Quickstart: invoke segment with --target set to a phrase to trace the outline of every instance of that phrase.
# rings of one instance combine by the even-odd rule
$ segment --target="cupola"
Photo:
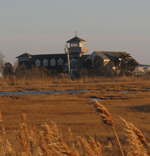
[[[84,47],[84,43],[88,42],[76,36],[78,35],[75,35],[75,37],[71,39],[66,42],[67,43],[69,44],[69,48],[68,48],[70,56],[73,57],[81,57],[83,54],[88,52],[88,47]]]

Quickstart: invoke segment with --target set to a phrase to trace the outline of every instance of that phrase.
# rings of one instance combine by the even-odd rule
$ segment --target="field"
[[[78,148],[78,135],[89,140],[91,136],[97,141],[101,143],[102,147],[102,155],[105,156],[110,155],[120,156],[121,154],[117,140],[113,131],[108,125],[103,122],[99,114],[96,110],[94,106],[94,101],[91,101],[90,98],[98,98],[102,101],[99,101],[102,105],[106,107],[109,112],[113,117],[115,128],[118,134],[125,156],[127,153],[126,151],[128,147],[124,130],[125,129],[125,125],[119,117],[120,116],[124,118],[127,122],[135,124],[133,125],[142,131],[145,137],[147,142],[150,142],[150,80],[139,79],[127,80],[125,81],[122,79],[114,81],[108,81],[110,80],[99,82],[86,82],[62,84],[56,84],[28,85],[15,85],[11,86],[7,85],[0,85],[0,91],[14,91],[37,90],[73,90],[71,89],[89,90],[86,92],[74,94],[70,93],[54,94],[25,95],[10,95],[0,96],[0,109],[2,114],[3,122],[6,132],[6,136],[9,141],[13,147],[15,147],[14,136],[14,130],[20,129],[20,124],[22,121],[21,117],[22,113],[26,113],[27,119],[27,125],[32,126],[33,121],[35,124],[37,137],[42,129],[41,125],[45,123],[52,125],[51,121],[55,122],[59,129],[62,137],[69,147],[70,147],[68,128],[70,128],[73,134],[73,141],[77,149],[81,155],[86,154],[82,150]],[[110,143],[112,146],[110,149]],[[1,122],[0,126],[2,126]]]

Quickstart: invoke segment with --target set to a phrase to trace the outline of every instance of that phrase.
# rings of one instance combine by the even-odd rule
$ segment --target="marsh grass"
[[[41,123],[46,123],[52,128],[53,124],[49,120],[53,120],[57,125],[60,132],[60,135],[69,148],[74,152],[84,155],[86,151],[83,146],[81,142],[77,136],[82,136],[91,146],[91,140],[90,136],[95,139],[98,147],[98,141],[101,145],[102,155],[117,156],[121,155],[120,151],[115,135],[113,131],[108,125],[104,124],[99,116],[95,111],[93,104],[89,99],[92,96],[94,96],[105,99],[100,103],[108,109],[110,114],[113,116],[114,124],[126,156],[127,153],[128,145],[126,141],[126,135],[123,130],[123,122],[117,117],[120,115],[128,121],[132,123],[141,130],[145,137],[148,143],[150,142],[149,129],[150,120],[149,111],[149,97],[150,91],[142,91],[141,88],[149,88],[150,85],[147,83],[139,81],[134,81],[132,82],[110,82],[104,83],[76,85],[52,85],[54,90],[61,89],[60,86],[68,88],[72,87],[78,89],[88,89],[89,91],[81,94],[79,93],[75,95],[66,93],[62,94],[53,94],[31,95],[14,95],[0,96],[0,109],[2,112],[3,118],[2,118],[4,126],[6,129],[6,137],[12,146],[12,147],[16,152],[16,147],[21,150],[21,146],[15,139],[17,140],[17,136],[21,121],[20,116],[21,113],[25,112],[30,120],[27,120],[26,125],[34,125],[27,128],[24,123],[23,126],[25,135],[29,140],[26,142],[32,142],[30,150],[33,154],[37,148],[37,155],[40,155],[42,152],[42,148],[38,148],[38,144],[35,144],[39,141],[40,131],[45,131],[42,126],[40,128]],[[125,89],[131,90],[126,94],[122,93],[118,93],[116,90],[120,91],[127,90]],[[68,133],[68,126],[72,132],[72,139]],[[24,88],[33,90],[35,86],[28,86]],[[7,89],[12,89],[16,88],[13,86],[6,87]],[[52,144],[49,144],[48,148],[53,149]],[[40,89],[47,90],[46,85]],[[6,89],[5,87],[1,87],[1,90]],[[48,141],[44,134],[45,141]],[[2,124],[0,121],[0,129]],[[27,134],[31,134],[29,138]],[[17,133],[12,131],[17,130]],[[55,148],[58,148],[55,143]],[[33,120],[35,123],[31,124]],[[125,88],[121,88],[122,85]],[[146,145],[149,147],[149,144]],[[22,87],[18,87],[19,89]]]
[[[51,120],[52,124],[51,126],[45,123],[46,124],[41,125],[42,129],[37,135],[35,124],[34,122],[30,128],[27,124],[27,118],[25,113],[23,113],[22,116],[22,122],[20,125],[20,129],[16,131],[17,130],[14,131],[15,135],[14,142],[14,148],[7,139],[7,134],[5,130],[2,118],[2,114],[1,116],[2,128],[2,136],[0,136],[0,155],[3,156],[49,156],[53,155],[68,156],[79,156],[83,155],[96,156],[103,156],[101,143],[97,142],[94,137],[89,137],[90,139],[88,141],[84,138],[79,136],[75,136],[77,141],[74,140],[73,135],[70,128],[68,129],[69,135],[70,144],[68,146],[67,144],[64,140],[62,135],[57,125],[52,121]],[[121,119],[125,124],[126,125],[125,134],[127,138],[127,144],[128,142],[127,151],[127,156],[149,156],[150,152],[150,148],[149,144],[146,140],[145,136],[143,135],[141,131],[132,124],[129,123],[124,119],[120,117]],[[124,154],[121,147],[118,136],[114,127],[114,122],[111,115],[105,107],[96,101],[95,100],[95,105],[96,109],[100,112],[100,115],[105,123],[111,127],[114,131],[120,147],[123,156],[124,156]],[[107,150],[111,149],[113,145],[109,142],[109,146],[107,146]]]
[[[80,145],[78,145],[72,140],[72,143],[68,146],[60,134],[60,132],[55,122],[52,122],[52,127],[47,124],[41,125],[43,129],[38,133],[40,134],[36,134],[36,129],[34,124],[32,127],[28,127],[28,125],[26,125],[26,114],[24,113],[22,114],[22,118],[23,122],[20,125],[20,129],[14,132],[15,134],[15,144],[14,142],[15,147],[12,147],[12,146],[7,139],[6,131],[5,130],[3,126],[2,131],[2,135],[0,138],[0,155],[3,156],[18,156],[22,155],[31,156],[48,156],[52,155],[69,156],[79,156],[81,155],[78,151],[79,146],[83,151],[81,153],[87,154],[91,156],[102,156],[101,149],[101,145],[98,141],[96,144],[95,138],[91,138],[89,142],[85,139],[81,137],[77,137],[79,142],[80,142]],[[70,129],[69,131],[71,139],[72,138],[72,134]]]
[[[140,156],[144,155],[145,156],[149,156],[150,152],[149,144],[146,140],[145,136],[143,135],[141,131],[132,124],[127,122],[126,120],[121,117],[120,117],[123,122],[124,122],[126,126],[125,130],[125,134],[127,137],[127,142],[129,145],[127,151],[127,155]]]
[[[124,153],[122,149],[121,143],[120,143],[118,135],[115,128],[113,118],[111,114],[110,114],[106,108],[97,101],[96,100],[94,101],[95,103],[96,110],[100,113],[100,117],[101,116],[103,121],[113,129],[118,142],[122,155],[123,156],[124,156]]]
[[[142,81],[143,79],[146,80],[150,80],[149,76],[144,76],[140,77],[130,76],[131,77],[124,76],[118,77],[120,76],[113,76],[109,77],[101,76],[94,76],[83,75],[78,77],[72,78],[68,77],[68,75],[67,74],[59,73],[51,73],[47,70],[45,68],[33,67],[30,70],[24,69],[23,70],[19,69],[13,74],[9,75],[5,75],[4,77],[0,79],[0,86],[10,86],[29,85],[34,85],[45,84],[43,85],[50,84],[78,84],[89,83],[108,82],[125,82]]]

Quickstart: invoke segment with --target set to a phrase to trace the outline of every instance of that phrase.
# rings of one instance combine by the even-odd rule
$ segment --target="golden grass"
[[[43,130],[38,133],[40,134],[36,136],[35,128],[35,124],[32,125],[32,127],[29,127],[30,131],[28,131],[28,125],[26,125],[26,115],[24,112],[22,115],[23,123],[20,124],[20,130],[14,132],[15,134],[14,142],[15,146],[14,149],[7,139],[6,134],[6,132],[4,126],[2,126],[2,135],[0,138],[0,155],[5,156],[27,155],[28,156],[43,156],[41,155],[48,156],[52,155],[77,156],[83,155],[96,156],[102,156],[102,149],[101,145],[97,140],[97,144],[94,138],[90,137],[90,141],[89,142],[84,138],[77,136],[78,142],[80,141],[80,145],[76,144],[72,139],[73,135],[69,127],[69,135],[71,138],[72,142],[70,146],[70,148],[63,139],[55,122],[52,122],[52,126],[50,128],[50,126],[46,124],[42,125],[43,129]],[[126,125],[125,133],[128,138],[127,141],[129,145],[127,151],[127,156],[148,156],[150,153],[150,149],[149,145],[141,131],[134,126],[134,125],[129,123],[124,119],[120,117],[121,119]],[[110,124],[110,116],[112,121],[113,120],[111,115],[105,107],[96,101],[95,102],[96,109],[102,114],[100,114],[103,119],[103,121],[111,127],[115,131],[115,135],[116,133],[114,126],[114,122]],[[121,150],[123,156],[124,156],[121,146],[120,145]],[[112,148],[111,142],[109,148]],[[117,134],[116,136],[118,141],[119,141]],[[79,152],[80,148],[82,151]],[[109,122],[106,121],[109,120]]]
[[[141,130],[147,141],[150,142],[149,132],[150,118],[149,114],[150,110],[149,104],[150,98],[150,91],[145,91],[141,88],[150,88],[150,84],[147,80],[147,82],[138,81],[140,82],[132,81],[134,82],[103,82],[99,83],[75,84],[62,84],[54,85],[34,86],[27,86],[5,87],[1,87],[1,92],[3,89],[14,90],[22,90],[45,90],[82,89],[86,89],[89,91],[85,93],[79,93],[75,95],[67,93],[61,94],[53,94],[31,95],[14,95],[0,96],[0,109],[2,113],[3,117],[3,123],[5,127],[6,131],[6,136],[15,151],[15,148],[17,145],[19,150],[19,143],[15,142],[15,136],[14,130],[20,129],[20,123],[23,122],[20,117],[20,114],[25,113],[27,114],[26,124],[23,125],[25,137],[28,137],[27,130],[29,135],[28,141],[32,142],[32,146],[29,147],[33,150],[37,147],[36,140],[40,139],[39,137],[40,131],[44,131],[43,127],[40,127],[41,123],[47,123],[50,127],[54,126],[52,125],[51,120],[57,123],[58,129],[62,131],[60,131],[60,135],[69,148],[75,153],[75,151],[81,155],[83,155],[85,150],[81,143],[80,144],[76,136],[80,136],[86,139],[89,144],[92,145],[90,136],[95,139],[96,143],[98,147],[98,142],[101,144],[102,154],[106,156],[111,155],[120,156],[121,154],[118,147],[119,147],[113,131],[106,125],[102,122],[95,110],[93,106],[93,102],[88,99],[91,97],[95,97],[105,99],[104,101],[100,101],[102,105],[109,110],[109,113],[113,116],[113,120],[125,155],[127,154],[126,149],[128,149],[128,146],[125,142],[126,137],[123,131],[123,125],[121,121],[118,117],[120,115],[128,121],[132,123]],[[68,126],[72,131],[72,139],[68,133]],[[40,146],[37,150],[38,155],[43,152]],[[128,94],[118,93],[125,90],[129,90]],[[52,149],[53,147],[50,143],[48,148]],[[45,142],[48,141],[44,133]],[[54,150],[58,148],[55,144]],[[25,125],[32,125],[31,128]],[[2,124],[0,121],[0,128]],[[33,124],[32,120],[36,123]],[[125,88],[121,88],[122,85]]]
[[[121,152],[123,156],[124,156],[124,153],[121,146],[117,133],[115,129],[113,118],[106,108],[98,102],[99,101],[94,100],[95,104],[95,106],[98,112],[100,112],[100,116],[101,116],[103,121],[113,129],[117,139]]]
[[[140,155],[148,156],[150,153],[148,155],[148,152],[150,152],[150,148],[148,146],[149,143],[147,142],[146,141],[145,137],[140,130],[133,125],[134,124],[129,123],[124,119],[120,117],[122,121],[126,124],[126,127],[125,132],[128,139],[127,140],[127,141],[129,145],[127,151],[127,155],[131,155],[142,156]]]
[[[74,79],[74,80],[69,78],[70,82],[66,83],[67,79],[62,77],[62,78],[53,77],[48,79],[50,79],[50,80],[49,82],[45,83],[43,83],[37,79],[33,79],[33,83],[31,83],[27,85],[26,83],[20,83],[12,85],[10,85],[6,84],[4,79],[0,79],[1,84],[0,87],[0,92],[15,91],[26,91],[30,90],[34,91],[39,90],[63,90],[82,89],[98,90],[109,91],[121,91],[127,89],[131,92],[140,90],[142,87],[145,88],[150,88],[150,81],[145,79],[140,78],[124,77],[109,78],[105,77],[87,77],[87,81],[79,81],[83,79],[83,78],[78,79]],[[57,83],[52,83],[50,81],[57,81],[55,82]],[[121,89],[121,87],[122,86],[125,88]]]
[[[35,137],[35,133],[31,127],[29,128],[31,132],[27,131],[26,131],[25,127],[23,127],[21,123],[20,128],[21,129],[16,132],[15,130],[15,145],[14,149],[7,139],[6,137],[6,133],[3,133],[3,135],[0,140],[0,154],[3,156],[14,156],[18,155],[37,156],[43,156],[41,155],[48,156],[52,155],[69,156],[80,156],[80,155],[77,149],[76,150],[77,146],[73,141],[73,143],[70,148],[68,146],[60,135],[59,129],[58,129],[57,125],[53,122],[52,121],[53,124],[50,128],[50,126],[46,124],[42,125],[43,129],[43,130],[38,133],[40,134]],[[88,153],[91,156],[102,156],[101,151],[101,144],[98,142],[96,143],[94,138],[91,138],[91,144],[86,141],[87,140],[81,137],[77,137],[81,142],[85,150],[83,150],[84,153]],[[26,116],[25,112],[22,116]],[[24,124],[24,120],[23,118],[23,122]]]
[[[87,76],[87,75],[79,77],[71,78],[66,74],[61,73],[53,75],[43,69],[42,69],[35,67],[28,71],[28,70],[23,71],[19,74],[16,73],[15,75],[8,75],[0,79],[0,86],[23,86],[40,85],[59,84],[77,84],[90,83],[109,82],[127,82],[144,81],[142,80],[148,81],[150,80],[150,76],[143,76],[139,77],[131,76],[130,77],[124,76],[119,77],[119,76],[106,77],[102,76]]]

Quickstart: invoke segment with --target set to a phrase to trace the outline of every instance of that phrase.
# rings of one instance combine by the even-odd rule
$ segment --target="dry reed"
[[[111,127],[113,130],[114,128],[114,123],[113,119],[111,115],[106,108],[97,101],[94,101],[95,103],[96,110],[101,114],[99,115],[103,118],[102,119],[104,122],[105,123]]]
[[[148,156],[150,153],[148,154],[149,151],[147,150],[149,150],[148,143],[147,143],[145,138],[141,131],[132,124],[127,122],[126,120],[121,117],[120,117],[122,121],[126,124],[126,127],[125,132],[127,137],[127,141],[129,145],[127,151],[127,155],[130,156],[128,155],[139,156]]]
[[[92,75],[87,75],[87,74],[83,76],[83,75],[79,77],[72,79],[66,74],[62,73],[54,73],[56,74],[51,73],[47,70],[43,68],[33,67],[29,70],[25,70],[27,69],[21,70],[21,69],[16,71],[15,75],[9,75],[4,77],[0,79],[0,86],[16,86],[21,85],[19,86],[26,85],[30,85],[49,84],[75,84],[88,83],[107,82],[128,82],[139,81],[144,79],[145,80],[149,80],[149,76],[145,77],[134,77],[136,76],[129,77],[123,76],[121,77],[117,76],[109,77]]]
[[[116,131],[114,126],[114,122],[112,116],[111,115],[106,108],[97,101],[96,100],[94,101],[96,109],[100,114],[100,115],[102,118],[102,119],[104,122],[105,123],[111,127],[113,129],[118,142],[122,155],[124,156],[124,152],[123,151],[120,143],[119,138]]]
[[[15,144],[14,142],[15,147],[14,150],[12,146],[6,138],[6,132],[4,126],[2,127],[3,137],[0,138],[0,155],[5,156],[44,156],[42,155],[48,156],[52,155],[69,156],[80,156],[80,154],[76,147],[75,143],[73,141],[73,135],[69,127],[69,135],[72,142],[70,147],[68,146],[60,135],[59,130],[57,126],[54,122],[52,122],[53,126],[49,126],[48,124],[41,125],[44,131],[40,131],[39,138],[40,139],[36,138],[35,131],[35,123],[32,124],[32,127],[28,127],[26,123],[26,114],[21,115],[23,119],[23,123],[20,124],[20,130],[16,131],[14,131],[15,135]],[[89,144],[85,139],[80,137],[80,140],[87,153],[92,156],[102,156],[101,151],[101,145],[100,143],[95,141],[93,137],[92,139],[92,136]]]
[[[2,122],[2,118],[1,109],[0,112],[0,122]]]
[[[91,145],[83,138],[81,137],[78,137],[80,140],[83,146],[89,155],[90,156],[95,156],[94,150],[93,152]]]
[[[28,145],[27,140],[24,133],[23,126],[21,125],[20,124],[21,128],[19,132],[19,136],[20,142],[23,148],[25,153],[26,153],[30,156],[31,156],[31,152]]]
[[[27,121],[27,119],[25,118],[27,118],[25,113],[22,114],[22,119],[25,124]]]
[[[5,146],[6,150],[6,156],[8,155],[9,156],[16,156],[15,152],[12,147],[12,146],[6,138],[6,148]]]
[[[49,156],[47,147],[43,134],[42,130],[40,133],[40,146],[42,150],[44,155],[47,156]]]
[[[37,137],[36,132],[35,123],[32,124],[32,128],[27,126],[26,114],[23,114],[22,117],[24,122],[20,124],[20,130],[14,132],[15,134],[15,138],[14,149],[12,146],[9,142],[6,137],[6,133],[3,123],[2,126],[2,137],[0,137],[0,156],[49,156],[53,155],[68,156],[78,156],[82,155],[97,156],[102,156],[102,149],[101,144],[92,137],[91,136],[89,141],[88,142],[85,138],[79,137],[77,137],[77,141],[75,144],[73,137],[73,133],[72,133],[70,128],[68,129],[69,135],[69,140],[71,141],[71,145],[69,147],[66,143],[61,136],[58,127],[55,122],[52,122],[52,126],[47,125],[49,124],[44,124],[42,125],[43,131],[40,131],[39,137]],[[125,131],[128,138],[127,141],[129,145],[127,151],[127,156],[146,156],[150,155],[150,153],[148,153],[149,147],[150,144],[146,142],[146,140],[144,136],[140,130],[138,129],[132,124],[127,123],[122,117],[121,119],[123,120],[127,127]],[[95,102],[95,106],[98,111],[100,114],[104,122],[108,125],[114,130],[116,137],[117,137],[116,133],[113,119],[111,115],[106,108],[96,101]],[[112,145],[110,142],[107,147],[107,150],[112,149]],[[119,141],[118,137],[117,139]],[[80,148],[81,150],[78,149]]]

